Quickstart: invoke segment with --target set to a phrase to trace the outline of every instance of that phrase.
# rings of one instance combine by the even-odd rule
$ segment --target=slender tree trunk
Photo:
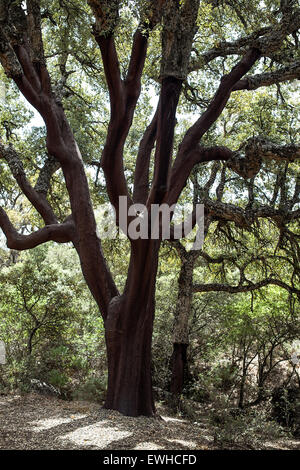
[[[27,343],[27,355],[30,356],[31,356],[33,347],[32,344],[33,339],[36,333],[40,326],[41,325],[38,325],[34,327],[30,332]]]
[[[243,371],[240,384],[239,390],[239,394],[238,407],[241,409],[245,408],[244,407],[245,386],[246,382],[247,369],[244,367],[243,367]]]
[[[194,264],[194,256],[184,250],[181,254],[181,267],[178,284],[179,289],[175,315],[174,328],[173,351],[170,362],[171,372],[171,379],[170,390],[173,396],[173,398],[177,403],[179,397],[182,393],[184,385],[185,379],[188,373],[187,350],[189,342],[189,322],[191,306],[192,296],[193,270]]]
[[[188,368],[187,353],[188,344],[182,343],[173,343],[173,352],[171,358],[171,381],[170,390],[175,400],[182,394],[183,389]]]
[[[140,240],[133,248],[126,287],[123,295],[113,298],[110,304],[107,318],[105,324],[108,365],[108,387],[105,408],[114,409],[126,415],[132,416],[145,415],[150,416],[155,414],[155,409],[152,391],[151,368],[151,349],[155,304],[155,282],[156,278],[159,242],[150,240]]]

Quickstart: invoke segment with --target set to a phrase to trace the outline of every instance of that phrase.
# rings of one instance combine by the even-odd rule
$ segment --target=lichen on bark
[[[113,33],[118,23],[119,19],[119,0],[88,0],[88,3],[93,11],[96,23],[93,26],[94,34],[101,36],[107,37]]]
[[[191,50],[194,37],[198,26],[196,25],[199,5],[199,0],[186,0],[181,7],[178,1],[170,0],[166,3],[163,12],[162,48],[161,78],[172,76],[178,79],[184,80],[187,76]]]

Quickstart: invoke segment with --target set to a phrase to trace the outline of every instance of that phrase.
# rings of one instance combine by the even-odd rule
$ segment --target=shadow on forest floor
[[[66,449],[91,450],[103,449],[108,450],[194,450],[198,449],[205,450],[218,448],[214,445],[213,432],[204,413],[197,419],[197,423],[188,420],[165,416],[166,411],[162,407],[158,410],[164,420],[142,417],[135,418],[126,417],[115,411],[101,409],[99,404],[78,401],[68,402],[52,397],[48,397],[35,393],[22,396],[0,396],[0,449],[29,450],[33,449],[54,450]],[[266,445],[270,449],[299,449],[299,442],[286,440]]]

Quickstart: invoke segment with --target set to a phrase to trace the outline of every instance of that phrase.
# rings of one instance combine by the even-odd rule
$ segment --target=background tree
[[[250,179],[235,174],[226,163],[217,162],[210,164],[210,168],[199,165],[194,168],[181,201],[193,194],[194,211],[197,203],[205,205],[205,241],[203,250],[189,251],[187,243],[173,242],[180,259],[180,269],[177,304],[174,327],[174,343],[171,364],[172,371],[171,390],[179,398],[184,385],[184,375],[187,375],[187,349],[189,342],[189,322],[192,316],[193,306],[193,297],[196,292],[228,292],[235,294],[242,292],[252,292],[266,285],[275,285],[299,296],[298,211],[299,203],[298,184],[299,174],[297,162],[277,161],[265,158],[261,171]],[[222,145],[226,140],[245,148],[268,143],[262,136],[266,133],[276,142],[287,139],[293,144],[299,125],[299,105],[293,89],[286,83],[278,94],[275,86],[270,90],[260,89],[251,100],[251,107],[248,100],[241,101],[241,96],[235,94],[220,118],[218,128],[211,129],[205,140],[209,142],[217,141]],[[189,86],[186,107],[201,108],[204,104],[195,98],[196,89]],[[245,145],[244,138],[251,133],[261,136],[257,139],[251,138]],[[285,263],[285,271],[279,270],[281,263]],[[266,120],[260,119],[265,114]]]
[[[194,166],[214,161],[226,161],[232,170],[250,179],[258,173],[265,158],[293,161],[299,157],[299,146],[255,140],[238,152],[223,146],[205,146],[201,140],[217,121],[233,92],[252,89],[296,78],[300,72],[297,57],[297,34],[300,23],[300,12],[296,1],[267,2],[261,7],[250,1],[247,7],[250,11],[246,21],[240,9],[234,9],[238,19],[234,29],[227,13],[220,22],[223,3],[217,2],[218,13],[214,14],[211,1],[200,6],[198,0],[146,2],[129,2],[89,0],[94,19],[93,35],[99,47],[110,100],[110,118],[100,164],[103,171],[108,198],[115,208],[119,224],[119,196],[125,196],[129,207],[135,202],[146,203],[148,208],[154,203],[176,203]],[[76,91],[69,84],[80,70],[84,72],[86,86],[92,88],[96,78],[102,82],[103,76],[99,69],[99,54],[91,44],[89,29],[90,14],[87,8],[76,2],[69,6],[59,5],[67,24],[58,23],[51,11],[54,7],[47,1],[27,0],[26,5],[21,2],[0,2],[0,59],[5,72],[44,120],[46,129],[46,149],[43,159],[37,153],[26,176],[23,154],[13,147],[9,134],[1,145],[0,152],[20,189],[36,210],[45,225],[28,234],[18,232],[2,207],[0,213],[0,223],[9,247],[18,250],[29,249],[50,240],[61,243],[72,242],[79,256],[85,280],[99,307],[105,323],[108,364],[108,388],[105,406],[129,415],[155,414],[151,385],[151,343],[154,314],[154,300],[160,240],[130,240],[131,253],[126,283],[122,294],[118,290],[104,256],[97,230],[88,182],[79,148],[81,141],[79,128],[77,144],[72,123],[72,109],[78,109]],[[125,161],[125,143],[129,135],[140,94],[143,70],[147,74],[148,61],[155,57],[151,49],[147,59],[147,47],[153,36],[157,46],[155,27],[161,32],[159,83],[159,99],[157,109],[141,140],[137,154],[133,183],[126,180]],[[214,97],[204,95],[206,108],[197,121],[187,130],[178,146],[174,145],[177,107],[187,75],[207,67],[207,81],[212,61],[219,67],[219,59],[225,57],[217,85],[214,79],[208,89]],[[65,210],[59,214],[48,195],[53,175],[60,168],[64,185],[61,194],[68,197]],[[52,69],[51,58],[45,55],[43,39],[58,30],[58,60],[56,74]],[[119,53],[123,21],[133,14],[129,30],[134,31],[131,52]],[[238,213],[231,214],[228,206],[219,205],[214,209],[222,212],[223,217],[240,218]],[[215,32],[210,39],[200,40],[203,30],[213,30],[216,24]],[[196,36],[197,22],[206,22],[207,14],[210,21],[200,30],[200,38]],[[88,56],[77,51],[77,37],[83,50],[87,46]],[[246,76],[255,65],[257,74]],[[79,65],[72,70],[74,57]],[[66,103],[71,93],[71,109]],[[228,4],[224,2],[224,11],[228,13]],[[72,35],[68,35],[67,27],[71,28]],[[155,75],[155,66],[149,69]]]

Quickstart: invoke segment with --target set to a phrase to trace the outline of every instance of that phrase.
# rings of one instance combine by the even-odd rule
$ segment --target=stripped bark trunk
[[[155,413],[154,402],[152,392],[151,367],[151,349],[155,303],[155,284],[157,269],[159,242],[150,240],[141,240],[141,243],[135,244],[133,247],[126,288],[123,295],[113,298],[109,306],[108,315],[105,322],[106,339],[108,362],[108,387],[105,407],[117,410],[126,415],[133,416],[144,415],[152,417]]]

